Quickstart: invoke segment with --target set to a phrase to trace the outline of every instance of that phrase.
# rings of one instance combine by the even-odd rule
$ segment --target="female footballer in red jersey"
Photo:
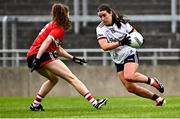
[[[129,46],[130,42],[129,36],[126,34],[128,34],[135,31],[135,30],[128,22],[127,18],[125,19],[120,15],[116,13],[113,9],[108,6],[110,5],[103,4],[102,6],[101,4],[97,10],[97,13],[100,19],[101,19],[101,23],[98,25],[96,29],[97,37],[98,42],[101,48],[106,51],[109,51],[112,59],[115,64],[117,71],[118,76],[121,81],[128,91],[129,92],[145,98],[151,99],[155,101],[157,106],[162,106],[166,101],[165,99],[152,92],[147,89],[136,84],[139,83],[145,83],[152,86],[158,90],[162,93],[164,92],[164,86],[155,78],[149,77],[138,72],[137,71],[139,65],[138,61],[138,57],[136,49]]]
[[[73,56],[67,52],[61,47],[61,43],[63,40],[65,30],[66,31],[70,29],[71,27],[71,22],[69,19],[69,13],[68,9],[65,5],[58,3],[57,3],[52,6],[51,15],[52,13],[52,19],[41,31],[33,43],[29,50],[27,54],[27,59],[28,67],[32,69],[30,70],[32,71],[36,70],[39,74],[47,78],[48,80],[43,83],[35,98],[33,102],[30,106],[30,110],[34,111],[39,110],[44,111],[43,107],[41,104],[42,99],[44,98],[55,85],[58,81],[59,77],[64,79],[69,83],[83,96],[97,109],[101,108],[102,106],[106,104],[107,100],[108,99],[104,99],[96,100],[92,95],[85,85],[72,73],[69,69],[53,52],[57,52],[59,55],[71,60],[72,60],[77,63],[82,64],[87,62],[83,59],[78,58],[74,56]]]

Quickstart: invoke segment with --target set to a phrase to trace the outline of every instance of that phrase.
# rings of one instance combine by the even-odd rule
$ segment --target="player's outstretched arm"
[[[74,56],[69,53],[63,48],[60,46],[59,47],[57,51],[57,53],[61,56],[62,56],[67,59],[74,61],[74,62],[79,64],[82,65],[85,63],[87,63],[87,61],[83,58],[79,58],[75,56]]]

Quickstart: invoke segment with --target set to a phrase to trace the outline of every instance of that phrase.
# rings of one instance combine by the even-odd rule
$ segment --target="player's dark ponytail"
[[[122,15],[117,12],[114,12],[116,11],[112,9],[112,17],[113,23],[115,23],[118,27],[119,29],[121,27],[121,23],[126,24],[128,21],[129,23],[129,20],[126,16]]]
[[[123,16],[122,18],[122,14],[121,16],[118,12],[117,14],[112,8],[111,12],[112,10],[112,22],[116,24],[118,27],[119,29],[121,27],[121,23]]]

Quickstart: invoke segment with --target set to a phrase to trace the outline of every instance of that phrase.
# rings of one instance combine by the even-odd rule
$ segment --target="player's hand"
[[[33,60],[31,71],[32,72],[40,67],[40,63],[41,63],[40,59],[36,58]]]
[[[130,38],[131,37],[126,34],[122,40],[120,42],[119,40],[119,45],[130,45],[131,41]]]
[[[86,63],[88,62],[84,59],[78,58],[74,56],[72,60],[76,63],[81,64],[79,65],[84,65],[82,64]]]

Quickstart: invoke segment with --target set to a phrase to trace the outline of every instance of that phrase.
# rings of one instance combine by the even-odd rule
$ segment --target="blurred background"
[[[74,55],[85,58],[89,63],[85,66],[79,66],[70,61],[61,58],[78,77],[97,95],[107,95],[118,96],[129,95],[123,87],[117,77],[114,65],[111,60],[108,53],[100,50],[96,39],[96,27],[100,21],[96,13],[96,9],[100,4],[105,3],[109,4],[115,9],[130,19],[131,25],[135,27],[138,31],[142,33],[145,39],[145,43],[142,48],[138,49],[140,60],[140,67],[139,71],[145,74],[158,77],[166,86],[166,90],[164,95],[180,95],[179,89],[180,81],[179,77],[180,69],[179,61],[180,53],[180,0],[56,0],[52,1],[48,0],[0,0],[0,69],[0,96],[33,96],[45,79],[34,72],[31,74],[26,65],[26,56],[27,50],[30,46],[43,26],[51,20],[50,13],[52,4],[55,2],[59,2],[69,6],[71,18],[73,22],[73,29],[65,34],[65,39],[62,46]],[[79,95],[67,83],[60,80],[60,82],[49,95]]]

